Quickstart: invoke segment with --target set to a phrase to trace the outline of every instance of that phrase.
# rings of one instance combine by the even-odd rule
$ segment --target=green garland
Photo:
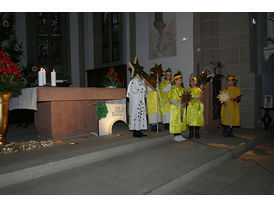
[[[97,120],[98,120],[102,119],[106,117],[108,113],[108,110],[106,104],[97,104]]]

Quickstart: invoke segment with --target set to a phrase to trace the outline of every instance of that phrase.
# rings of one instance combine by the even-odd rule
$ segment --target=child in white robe
[[[133,130],[133,137],[142,137],[147,136],[140,131],[142,130],[147,130],[147,125],[146,110],[145,99],[146,89],[145,85],[144,80],[139,77],[137,73],[130,81],[128,85],[127,94],[128,99],[129,97],[129,130]]]

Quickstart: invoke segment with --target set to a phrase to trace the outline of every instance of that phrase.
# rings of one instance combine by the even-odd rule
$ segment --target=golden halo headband
[[[190,77],[189,80],[197,80],[197,78],[195,77]]]
[[[174,81],[175,80],[179,78],[182,78],[182,75],[178,75],[174,77]]]
[[[170,72],[165,72],[165,74],[173,74]]]
[[[238,78],[237,77],[231,76],[226,78],[228,79],[226,80],[231,80],[229,79],[233,80],[236,80],[237,82]]]

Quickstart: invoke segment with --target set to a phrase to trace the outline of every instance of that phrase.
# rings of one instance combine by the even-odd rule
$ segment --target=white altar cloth
[[[26,88],[22,89],[22,94],[17,97],[11,97],[9,106],[9,110],[20,109],[25,109],[36,110],[37,112],[37,87],[32,87],[34,88]]]

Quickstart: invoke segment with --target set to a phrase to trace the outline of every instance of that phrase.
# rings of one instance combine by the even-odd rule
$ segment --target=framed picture
[[[149,12],[149,60],[163,58],[167,57],[176,56],[177,49],[176,36],[176,13],[174,12],[154,12],[156,13],[151,12],[150,14]]]
[[[272,108],[273,102],[273,100],[272,95],[264,95],[264,108]]]

